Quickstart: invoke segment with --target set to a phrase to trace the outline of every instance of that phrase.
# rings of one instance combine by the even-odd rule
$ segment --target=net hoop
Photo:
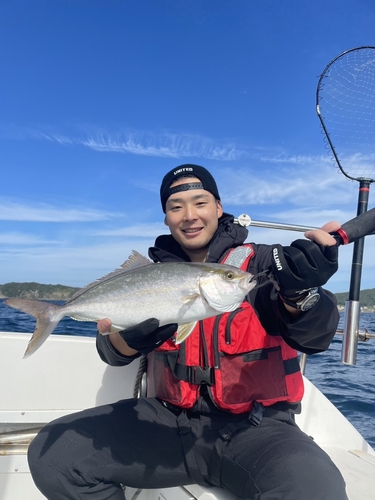
[[[374,50],[374,59],[375,57],[375,46],[360,46],[344,51],[327,64],[318,80],[316,95],[316,110],[319,120],[335,160],[340,170],[348,179],[358,181],[364,181],[370,183],[375,182],[375,178],[364,176],[358,176],[350,175],[344,168],[338,155],[330,134],[328,131],[326,124],[322,115],[320,103],[322,99],[321,93],[324,87],[324,79],[328,78],[331,67],[340,59],[353,52],[364,50]],[[375,93],[374,95],[374,101],[375,99]]]

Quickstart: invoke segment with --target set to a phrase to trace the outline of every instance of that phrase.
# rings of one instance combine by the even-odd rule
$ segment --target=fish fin
[[[126,328],[123,326],[117,326],[112,324],[109,331],[101,335],[106,335],[122,331]]]
[[[128,259],[121,265],[121,268],[126,270],[130,270],[149,265],[153,263],[152,261],[151,261],[146,257],[134,250],[132,250],[132,252]]]
[[[124,330],[124,327],[120,327],[118,326],[112,325],[108,333],[109,334],[110,334],[122,331]]]
[[[19,310],[36,318],[36,328],[29,342],[23,358],[28,357],[36,351],[45,341],[55,328],[59,322],[64,316],[61,306],[41,301],[28,299],[19,299],[13,298],[5,301],[5,304],[11,307]]]
[[[66,303],[68,303],[80,296],[88,290],[95,287],[103,281],[109,278],[117,276],[124,273],[124,271],[129,271],[138,268],[153,264],[149,259],[143,256],[133,249],[130,257],[122,264],[120,268],[116,269],[108,274],[91,283],[87,285],[83,288],[77,291]]]
[[[197,324],[197,322],[191,322],[193,323],[189,323],[183,324],[178,326],[176,340],[176,345],[180,344],[188,338],[193,331],[195,327]]]
[[[101,319],[94,319],[90,317],[85,318],[81,316],[79,317],[73,315],[69,315],[70,318],[76,321],[82,322],[86,322],[86,321],[90,322],[94,322],[98,323]],[[123,326],[117,326],[113,324],[112,324],[110,328],[107,332],[103,333],[100,334],[104,336],[107,335],[121,331],[122,331],[126,328]]]
[[[124,329],[123,327],[116,327],[112,325],[110,329],[107,331],[103,333],[100,332],[101,335],[104,336],[115,333],[125,330]]]
[[[188,295],[181,298],[182,303],[185,305],[187,305],[193,303],[196,299],[200,297],[200,295],[198,294],[191,294],[193,295]]]

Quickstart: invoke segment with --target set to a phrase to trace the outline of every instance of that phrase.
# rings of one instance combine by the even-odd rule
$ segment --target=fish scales
[[[133,250],[130,264],[126,261],[121,268],[82,289],[63,305],[59,306],[40,301],[17,299],[9,299],[4,303],[36,317],[37,325],[25,354],[26,357],[39,348],[65,315],[80,321],[99,321],[104,318],[111,318],[113,331],[126,329],[152,317],[157,318],[161,326],[167,324],[190,325],[197,321],[236,309],[241,303],[246,295],[255,285],[251,274],[229,265],[181,262],[153,264]],[[183,340],[193,331],[190,326],[184,333]]]
[[[99,283],[84,294],[77,298],[67,302],[62,308],[65,314],[79,320],[93,321],[106,317],[110,317],[115,328],[123,329],[137,324],[145,319],[152,317],[158,317],[161,326],[172,322],[180,322],[183,318],[188,322],[200,320],[202,315],[208,317],[216,314],[216,310],[210,307],[200,294],[199,285],[199,279],[202,275],[202,267],[185,263],[162,263],[141,268],[131,273],[131,278],[126,272],[113,279]],[[191,303],[188,308],[183,300],[191,297]]]
[[[78,319],[86,319],[101,318],[105,314],[112,319],[113,323],[130,326],[139,323],[139,318],[144,314],[156,314],[160,321],[167,321],[171,319],[171,311],[176,310],[176,295],[185,296],[199,293],[199,283],[198,279],[200,274],[196,272],[196,267],[194,273],[182,273],[184,281],[181,281],[180,274],[182,264],[167,264],[167,268],[162,264],[152,265],[133,272],[129,278],[126,273],[119,275],[114,279],[100,283],[75,299],[73,298],[64,305],[63,309],[67,315],[82,316]],[[193,287],[189,278],[189,285],[184,284],[190,276],[197,279]],[[175,279],[173,272],[177,275]]]

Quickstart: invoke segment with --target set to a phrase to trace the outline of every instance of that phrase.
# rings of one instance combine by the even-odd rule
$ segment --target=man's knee
[[[345,482],[339,470],[326,453],[311,440],[311,442],[299,442],[289,443],[289,453],[279,456],[278,460],[269,462],[262,472],[263,477],[273,477],[275,482],[275,487],[286,493],[291,491],[293,495],[286,498],[304,498],[304,500],[347,500]]]
[[[221,473],[221,485],[239,496],[249,498],[262,498],[266,499],[285,498],[299,500],[347,500],[344,480],[340,472],[327,454],[313,442],[313,440],[302,435],[300,439],[286,440],[266,446],[255,456],[250,453],[248,460],[236,462],[230,453],[223,457]]]
[[[43,453],[43,449],[45,442],[44,436],[39,433],[30,444],[28,451],[28,460],[30,472],[35,484],[42,492],[47,493],[50,488],[53,492],[53,485],[56,476],[50,473],[50,467]]]

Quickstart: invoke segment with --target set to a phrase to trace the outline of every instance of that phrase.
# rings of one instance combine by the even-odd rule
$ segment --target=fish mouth
[[[255,280],[253,275],[251,275],[251,276],[245,279],[240,285],[241,288],[248,293],[249,292],[257,285],[257,281]]]

